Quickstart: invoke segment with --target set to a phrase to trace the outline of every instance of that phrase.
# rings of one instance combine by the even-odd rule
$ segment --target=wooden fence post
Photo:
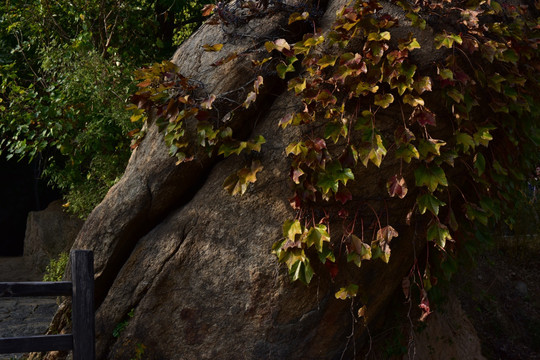
[[[82,250],[73,250],[70,255],[72,275],[72,314],[73,360],[95,360],[95,335],[94,312],[94,278],[93,255],[92,251]]]

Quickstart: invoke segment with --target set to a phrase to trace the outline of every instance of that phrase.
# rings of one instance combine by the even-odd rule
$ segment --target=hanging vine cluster
[[[538,43],[540,24],[525,6],[501,5],[494,1],[431,1],[413,2],[398,0],[383,5],[376,0],[354,1],[339,11],[331,31],[325,34],[315,28],[300,41],[290,44],[282,38],[264,43],[269,56],[253,62],[254,67],[273,66],[278,77],[287,81],[288,91],[296,96],[301,104],[300,109],[279,120],[279,127],[286,131],[288,127],[300,126],[311,130],[285,148],[291,163],[290,177],[293,190],[290,202],[297,215],[283,224],[283,238],[273,245],[272,252],[287,266],[291,279],[310,284],[315,272],[311,261],[317,257],[329,269],[332,279],[338,275],[340,267],[352,263],[360,268],[362,262],[377,259],[390,262],[391,241],[398,236],[397,225],[381,224],[380,217],[373,207],[373,224],[357,229],[357,215],[346,206],[359,200],[349,186],[363,170],[379,166],[390,157],[399,165],[387,181],[387,199],[416,197],[404,223],[410,224],[413,216],[427,224],[421,236],[440,251],[436,261],[445,274],[452,271],[454,253],[464,239],[478,237],[493,222],[501,219],[505,207],[519,195],[531,169],[537,165],[540,140],[538,129],[540,94],[539,79],[540,69]],[[238,154],[244,151],[259,151],[266,140],[260,136],[251,141],[235,140],[228,122],[235,112],[248,109],[257,99],[265,78],[261,74],[254,80],[244,101],[224,116],[218,110],[219,94],[201,95],[196,84],[179,74],[173,64],[165,62],[138,72],[140,90],[132,97],[133,120],[155,121],[163,130],[165,141],[179,163],[192,160],[202,148],[210,156]],[[432,64],[415,64],[412,55],[422,47],[413,33],[426,29],[429,23],[437,32],[432,39],[441,59]],[[258,160],[225,180],[224,187],[233,195],[244,193],[262,167]],[[403,289],[408,292],[411,279],[425,294],[434,278],[428,262],[422,272],[413,270]],[[393,137],[381,129],[381,114],[393,108],[402,115],[395,123]],[[420,29],[401,38],[393,36],[401,21],[387,11],[398,7],[404,12],[403,24]],[[335,218],[350,222],[337,239],[330,235],[330,224]],[[298,22],[312,23],[312,14],[307,11],[291,13],[288,25]],[[349,298],[356,295],[359,287],[351,283],[336,293],[336,297]],[[452,130],[439,139],[441,123],[450,124]],[[467,175],[454,181],[457,166],[466,170]],[[207,51],[221,51],[222,44],[208,45]],[[205,10],[207,15],[214,11],[219,15],[219,7],[209,6]],[[232,60],[237,54],[229,54],[217,66]],[[424,295],[422,301],[424,314],[430,311]],[[406,182],[406,169],[414,176]],[[452,203],[455,192],[461,200]]]

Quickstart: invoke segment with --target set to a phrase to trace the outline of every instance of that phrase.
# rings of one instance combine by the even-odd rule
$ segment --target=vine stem
[[[368,205],[368,206],[373,212],[374,213],[377,220],[378,226],[379,224],[379,229],[383,228],[382,227],[381,222],[380,224],[380,219],[377,213],[373,207],[368,203],[365,204]]]
[[[356,320],[354,312],[354,298],[351,298],[350,312],[352,318],[351,333],[347,338],[347,343],[346,341],[345,347],[341,355],[340,360],[343,360],[347,349],[349,344],[352,338],[353,344],[353,358],[356,358],[356,343],[354,340],[355,328],[355,324]]]

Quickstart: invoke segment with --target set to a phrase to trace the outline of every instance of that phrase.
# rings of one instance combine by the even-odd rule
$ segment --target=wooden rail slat
[[[0,282],[0,297],[22,297],[45,296],[71,296],[72,292],[72,282],[27,282],[23,283],[11,282]]]
[[[0,297],[62,296],[72,296],[72,334],[60,335],[26,336],[22,337],[0,338],[0,354],[35,352],[58,350],[73,350],[73,360],[95,360],[94,286],[93,252],[86,250],[75,250],[70,252],[70,257],[73,282],[28,282],[24,283],[6,282],[0,282]]]
[[[42,335],[40,336],[31,336],[7,338],[0,338],[0,354],[13,353],[18,353],[37,352],[57,350],[71,350],[73,347],[73,335]]]
[[[72,314],[73,342],[74,346],[73,351],[73,360],[80,360],[95,359],[95,335],[94,312],[94,282],[93,253],[90,251],[76,250],[71,252],[70,257],[72,269]]]

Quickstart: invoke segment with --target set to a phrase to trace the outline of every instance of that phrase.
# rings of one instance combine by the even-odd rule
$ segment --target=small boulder
[[[61,200],[57,200],[50,203],[46,210],[30,212],[27,218],[26,230],[24,244],[24,256],[32,267],[40,272],[44,272],[51,258],[55,258],[62,252],[69,251],[84,221],[72,215],[67,214],[63,209]]]

